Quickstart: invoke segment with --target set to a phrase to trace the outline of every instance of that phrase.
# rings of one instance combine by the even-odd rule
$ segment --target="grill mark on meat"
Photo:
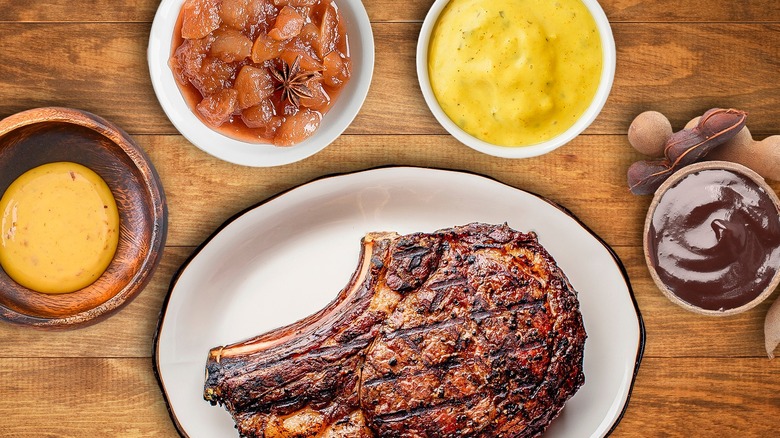
[[[418,258],[424,255],[429,253],[432,249],[424,247],[415,246],[410,248],[404,249],[394,252],[393,256],[400,259],[409,258]]]
[[[409,374],[403,374],[404,377],[419,377],[428,374],[432,371],[445,372],[456,370],[464,365],[459,359],[455,358],[438,364],[429,365],[424,370]],[[523,344],[514,347],[514,352],[528,352],[532,350],[542,348],[548,349],[551,347],[546,345],[541,341],[535,341]],[[383,377],[362,381],[362,387],[373,387],[393,381],[400,375],[388,375]],[[506,350],[500,349],[488,355],[488,359],[495,360],[499,359],[507,354]],[[529,387],[536,387],[530,383]]]
[[[362,336],[353,340],[349,344],[326,347],[322,347],[307,354],[306,357],[314,359],[319,358],[326,358],[337,359],[351,354],[365,347],[369,342],[373,341],[374,336]]]
[[[541,341],[533,341],[527,343],[514,346],[513,349],[516,352],[528,352],[535,349],[543,348],[547,349],[550,347]],[[506,355],[506,350],[502,348],[488,355],[488,357],[493,360],[499,359]]]
[[[376,233],[365,236],[360,266],[348,285],[328,307],[302,321],[240,343],[210,351],[204,397],[213,404],[224,404],[234,418],[242,437],[293,436],[300,438],[436,437],[457,438],[535,437],[542,432],[583,382],[582,363],[585,335],[574,289],[532,233],[520,233],[505,226],[471,224],[451,229],[400,236],[393,233]]]
[[[439,364],[429,366],[424,370],[415,373],[402,375],[405,377],[419,377],[428,374],[432,371],[446,372],[455,369],[457,369],[463,365],[460,360],[455,359],[455,360],[446,361]],[[393,381],[400,376],[396,375],[390,375],[368,380],[362,382],[362,387],[373,387]]]
[[[455,286],[461,286],[467,284],[467,279],[464,277],[454,277],[456,278],[451,278],[433,283],[427,286],[429,289],[437,291]]]
[[[427,309],[429,313],[434,312],[441,305],[446,294],[446,290],[442,289],[437,290],[435,295]]]
[[[497,314],[508,311],[512,312],[527,308],[537,308],[544,305],[544,301],[533,301],[529,302],[519,303],[513,305],[489,310],[481,310],[468,313],[468,318],[455,318],[420,326],[408,328],[404,328],[391,332],[385,334],[386,339],[394,339],[400,337],[404,337],[408,338],[417,335],[424,334],[434,329],[441,328],[445,328],[461,324],[467,321],[472,321],[479,323]]]
[[[304,355],[298,355],[308,360],[325,359],[330,359],[334,360],[351,354],[366,347],[367,342],[353,342],[351,345],[328,347],[323,348]],[[300,376],[296,374],[287,374],[285,379],[285,375],[280,374],[276,374],[271,378],[273,381],[273,386],[269,386],[268,390],[258,394],[259,399],[274,390],[288,385],[298,380]],[[283,361],[267,364],[267,367],[279,366],[279,363],[285,361]],[[334,351],[339,354],[333,356]],[[359,367],[362,368],[362,360]]]
[[[428,307],[428,312],[431,313],[438,309],[442,303],[443,300],[450,288],[467,285],[467,279],[464,277],[455,277],[435,282],[427,286],[427,288],[437,292]]]
[[[424,406],[406,411],[401,411],[388,414],[385,414],[375,417],[375,421],[383,423],[394,423],[408,420],[413,417],[420,416],[426,413],[454,406],[463,404],[467,405],[478,399],[481,395],[475,395],[464,399],[446,400],[439,404],[430,406]]]
[[[473,247],[474,250],[493,249],[499,249],[504,245],[501,243],[486,243],[482,244],[474,244]]]

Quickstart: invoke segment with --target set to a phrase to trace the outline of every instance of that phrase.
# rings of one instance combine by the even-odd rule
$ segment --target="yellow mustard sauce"
[[[549,140],[570,128],[589,106],[598,88],[602,67],[602,49],[600,36],[594,19],[581,0],[452,0],[444,9],[434,28],[429,48],[428,67],[432,88],[437,100],[448,117],[463,130],[484,141],[503,146],[527,146]]]
[[[25,172],[10,185],[0,200],[0,264],[7,274],[19,284],[35,291],[54,294],[72,292],[90,285],[105,271],[113,258],[117,247],[119,234],[119,216],[115,200],[109,188],[103,179],[87,167],[72,162],[57,162],[42,165]]]

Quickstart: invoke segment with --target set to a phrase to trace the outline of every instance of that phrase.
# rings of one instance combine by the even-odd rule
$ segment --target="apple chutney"
[[[185,0],[178,19],[169,63],[182,93],[194,113],[206,124],[220,133],[239,140],[257,143],[271,143],[277,146],[289,146],[302,142],[314,133],[351,75],[351,62],[346,28],[336,3],[330,0]]]

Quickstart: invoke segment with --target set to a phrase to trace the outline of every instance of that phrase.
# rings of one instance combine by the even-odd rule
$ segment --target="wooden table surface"
[[[176,437],[151,365],[153,331],[173,274],[190,253],[226,219],[261,200],[323,175],[390,165],[430,166],[475,172],[541,194],[567,207],[614,248],[627,269],[648,332],[645,354],[626,415],[614,433],[616,437],[679,436],[777,436],[780,414],[780,360],[768,361],[763,348],[763,320],[771,300],[742,315],[719,319],[693,315],[671,303],[653,286],[642,256],[641,229],[650,198],[630,195],[624,182],[627,165],[641,157],[630,148],[625,133],[634,115],[651,108],[669,115],[675,129],[712,106],[733,107],[749,111],[748,126],[757,138],[780,133],[780,3],[775,0],[653,0],[601,0],[611,22],[617,47],[617,71],[613,90],[601,115],[585,133],[558,151],[534,159],[507,160],[476,153],[446,134],[428,111],[418,87],[414,64],[416,38],[431,0],[364,0],[373,25],[377,53],[374,78],[365,106],[345,134],[320,153],[295,164],[272,168],[245,168],[220,161],[195,148],[176,131],[161,110],[150,84],[146,55],[149,31],[159,0],[1,0],[0,11],[0,118],[33,107],[58,105],[83,109],[110,119],[128,131],[150,156],[162,179],[168,197],[169,232],[163,260],[150,284],[132,303],[101,323],[77,330],[50,332],[0,323],[0,437]]]

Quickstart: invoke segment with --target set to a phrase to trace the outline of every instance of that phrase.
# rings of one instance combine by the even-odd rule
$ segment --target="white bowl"
[[[181,93],[168,63],[172,50],[172,40],[177,19],[184,0],[162,0],[154,19],[151,30],[148,49],[148,61],[152,83],[160,104],[170,120],[180,133],[198,148],[220,159],[240,165],[266,167],[288,164],[304,159],[318,152],[334,141],[350,124],[361,108],[369,89],[374,67],[374,39],[368,15],[360,0],[336,0],[340,12],[346,24],[352,61],[352,76],[333,106],[325,115],[318,130],[307,140],[290,147],[277,147],[271,144],[253,143],[237,140],[220,133],[205,125],[192,111]]]
[[[571,127],[561,134],[547,141],[527,146],[501,146],[489,143],[475,137],[460,128],[444,113],[433,92],[428,71],[428,51],[432,32],[441,13],[451,0],[436,0],[431,7],[423,23],[418,41],[416,58],[417,74],[421,89],[426,102],[439,123],[456,139],[475,150],[494,156],[506,158],[526,158],[545,154],[569,142],[588,127],[596,118],[605,104],[611,89],[614,78],[616,63],[616,49],[610,25],[608,20],[597,0],[581,0],[589,10],[595,21],[600,35],[603,56],[600,82],[593,100],[587,109]]]

